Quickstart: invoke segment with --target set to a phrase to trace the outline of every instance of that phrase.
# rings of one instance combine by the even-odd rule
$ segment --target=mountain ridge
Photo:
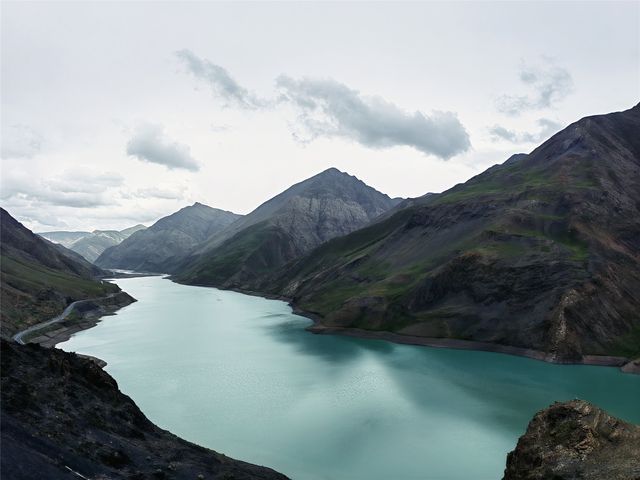
[[[197,202],[160,219],[147,229],[136,232],[119,244],[107,249],[96,259],[95,263],[104,268],[114,268],[163,273],[167,262],[174,257],[180,257],[219,230],[223,229],[241,217],[231,212],[218,209]]]
[[[118,244],[137,231],[146,229],[145,225],[139,224],[119,231],[117,230],[101,230],[97,229],[90,232],[69,232],[63,231],[43,232],[37,234],[51,242],[58,243],[80,254],[87,260],[92,263],[108,248]]]
[[[499,344],[542,351],[550,361],[578,361],[586,355],[617,355],[631,358],[639,355],[640,321],[635,314],[640,307],[635,291],[640,288],[640,204],[640,135],[640,104],[627,111],[586,117],[559,132],[529,154],[495,166],[465,182],[348,235],[330,241],[305,256],[256,282],[250,290],[291,298],[294,306],[318,316],[317,327],[362,329],[414,336],[449,338]]]
[[[174,270],[174,278],[178,281],[229,287],[244,283],[309,251],[329,239],[346,234],[366,224],[398,203],[398,199],[393,199],[367,185],[357,178],[334,168],[330,168],[292,186],[260,205],[250,213],[209,239],[181,261]]]

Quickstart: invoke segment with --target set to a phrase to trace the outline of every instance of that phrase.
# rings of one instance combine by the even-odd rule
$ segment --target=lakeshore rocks
[[[601,409],[581,399],[562,403],[556,403],[537,414],[529,424],[526,432],[519,440],[515,450],[508,454],[507,463],[503,480],[631,480],[640,478],[640,426],[632,425],[610,415]]]

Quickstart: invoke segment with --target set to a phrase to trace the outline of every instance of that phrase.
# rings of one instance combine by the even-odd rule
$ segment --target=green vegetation
[[[629,358],[636,358],[640,357],[640,326],[634,326],[630,332],[618,339],[611,352],[613,355],[622,356]]]
[[[68,273],[46,267],[42,265],[16,258],[12,258],[1,254],[0,259],[2,266],[2,282],[18,290],[35,294],[41,290],[52,289],[59,290],[68,296],[80,298],[94,296],[99,296],[118,291],[118,287],[111,283],[92,280],[72,275]]]
[[[270,252],[263,251],[271,245],[278,245],[279,232],[277,227],[267,225],[265,221],[244,229],[219,248],[214,255],[209,256],[190,269],[177,276],[178,280],[188,282],[194,280],[199,283],[210,283],[215,284],[224,281],[236,273],[238,266],[245,262],[252,256],[261,256],[268,257]],[[266,262],[256,261],[252,263],[252,268],[259,274],[268,272],[273,267]]]

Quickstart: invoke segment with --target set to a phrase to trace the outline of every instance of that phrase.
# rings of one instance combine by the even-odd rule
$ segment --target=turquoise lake
[[[216,289],[179,285],[157,276],[116,280],[118,285],[138,300],[93,328],[76,334],[59,348],[97,356],[108,362],[106,369],[153,422],[184,438],[233,457],[273,468],[297,480],[382,480],[501,479],[507,452],[512,450],[535,412],[556,401],[577,398],[587,399],[625,420],[640,423],[640,376],[624,374],[616,368],[556,365],[502,354],[398,345],[381,341],[312,334],[303,330],[311,321],[293,314],[287,303]]]

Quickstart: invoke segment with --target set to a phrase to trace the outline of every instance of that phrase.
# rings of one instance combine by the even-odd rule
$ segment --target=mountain
[[[91,262],[93,262],[108,248],[119,244],[123,241],[130,237],[134,233],[146,229],[145,225],[137,225],[121,231],[111,231],[95,230],[88,235],[74,242],[69,248],[78,253]]]
[[[92,232],[66,232],[62,231],[52,232],[45,232],[39,233],[39,235],[53,242],[58,243],[80,254],[88,261],[93,262],[108,248],[120,243],[134,233],[147,227],[141,224],[120,231],[112,230],[95,230]]]
[[[213,237],[191,254],[176,270],[175,278],[180,282],[250,289],[255,282],[265,274],[293,259],[297,258],[330,239],[341,236],[360,228],[399,202],[377,191],[355,177],[331,168],[293,186],[261,205],[253,211]]]
[[[83,259],[77,254],[60,245],[54,244],[33,233],[17,221],[5,209],[0,209],[0,279],[2,307],[0,311],[2,336],[9,336],[21,329],[59,314],[69,303],[82,299],[100,297],[120,291],[116,285],[99,281],[98,277],[107,273]]]
[[[627,480],[640,476],[640,426],[629,424],[582,400],[574,400],[569,402],[557,403],[538,413],[530,423],[525,434],[520,438],[514,451],[508,454],[506,471],[503,480],[571,480],[575,479],[590,480]]]
[[[213,208],[199,203],[195,203],[159,220],[149,228],[134,233],[128,238],[118,245],[107,249],[96,259],[95,264],[105,268],[111,268],[153,272],[166,272],[169,260],[186,254],[194,247],[240,218],[237,214]]]
[[[349,235],[329,241],[307,255],[264,278],[254,290],[291,298],[294,306],[317,316],[316,331],[388,332],[409,338],[441,338],[474,341],[538,351],[547,361],[583,361],[588,354],[640,357],[640,127],[640,105],[626,111],[584,118],[564,129],[527,155],[518,156],[440,194],[425,199]]]
[[[91,234],[91,232],[83,231],[52,231],[48,232],[42,232],[36,233],[49,241],[63,245],[64,247],[69,248],[75,242]]]
[[[56,349],[48,349],[33,345],[20,346],[2,339],[1,412],[1,434],[0,467],[4,478],[18,480],[39,479],[185,479],[287,480],[285,476],[270,469],[239,461],[183,440],[151,423],[129,397],[121,393],[115,380],[92,360]]]

